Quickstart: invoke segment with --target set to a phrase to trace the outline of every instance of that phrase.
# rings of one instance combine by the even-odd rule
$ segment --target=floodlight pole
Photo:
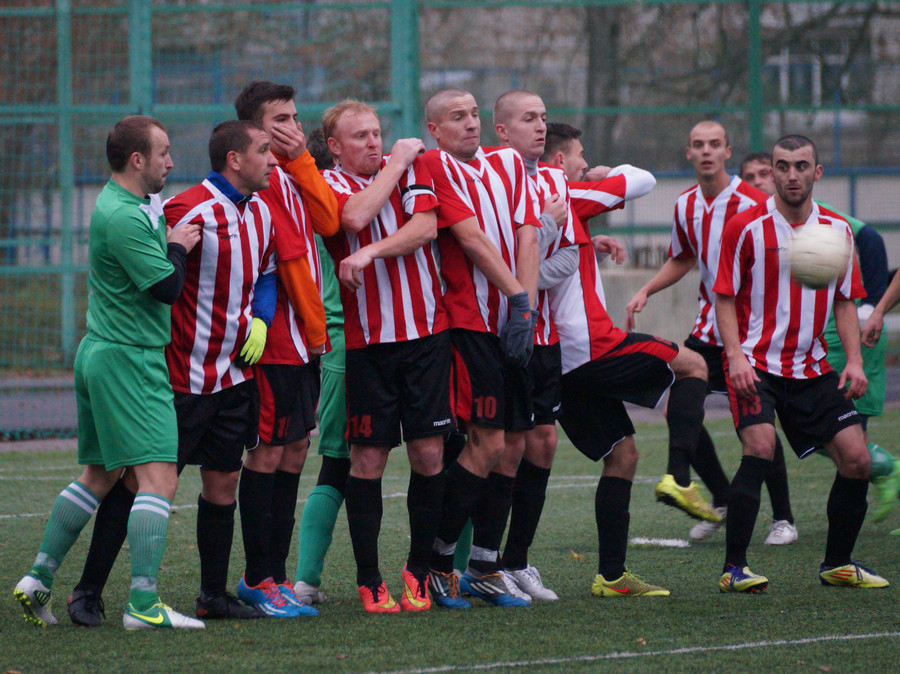
[[[391,0],[391,97],[394,104],[392,134],[394,139],[405,137],[418,137],[421,133],[421,114],[419,98],[419,53],[418,0]]]

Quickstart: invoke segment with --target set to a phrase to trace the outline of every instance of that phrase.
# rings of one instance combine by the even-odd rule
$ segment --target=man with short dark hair
[[[853,250],[853,234],[846,220],[813,202],[812,192],[823,171],[813,142],[804,136],[794,135],[781,138],[772,151],[775,187],[774,197],[729,219],[724,228],[717,276],[714,287],[718,330],[723,343],[727,385],[735,425],[743,445],[743,459],[730,485],[725,562],[718,586],[722,592],[762,592],[768,585],[768,579],[749,570],[747,552],[759,508],[761,486],[771,467],[775,449],[775,415],[795,453],[801,458],[823,447],[838,467],[827,505],[829,527],[824,559],[818,573],[822,585],[876,588],[887,587],[889,582],[850,558],[867,509],[866,496],[871,465],[858,414],[851,401],[863,395],[868,385],[863,369],[854,299],[864,296],[856,256],[851,254],[843,274],[821,289],[806,288],[793,279],[786,252],[795,228],[829,226],[842,234]],[[823,333],[831,310],[847,356],[846,365],[839,375],[829,366]]]
[[[17,585],[13,595],[23,606],[26,621],[42,626],[58,624],[50,609],[51,586],[57,570],[101,500],[118,481],[124,467],[135,478],[137,493],[124,518],[132,553],[132,583],[123,623],[125,629],[166,628],[204,628],[203,622],[186,617],[162,603],[157,592],[157,577],[166,539],[171,502],[177,486],[177,426],[163,348],[170,339],[170,305],[179,297],[185,278],[185,257],[199,240],[200,230],[196,223],[168,233],[163,217],[159,193],[173,164],[169,155],[169,139],[162,124],[146,116],[130,116],[120,121],[107,137],[107,156],[113,175],[100,193],[91,219],[89,292],[86,335],[79,346],[75,361],[75,382],[78,417],[78,458],[85,471],[58,496],[46,527],[41,547],[30,572]]]
[[[635,294],[626,307],[626,328],[634,329],[635,315],[642,310],[650,296],[676,283],[696,266],[700,272],[698,295],[699,310],[691,333],[684,343],[702,355],[707,363],[709,383],[702,395],[726,392],[722,359],[722,347],[716,324],[712,286],[717,275],[722,228],[729,217],[765,201],[768,195],[746,181],[728,174],[725,163],[732,155],[726,131],[720,123],[708,120],[694,124],[689,134],[686,157],[694,166],[698,183],[680,194],[675,205],[669,258],[653,278]],[[692,540],[701,540],[721,529],[727,515],[728,481],[717,456],[714,443],[706,428],[702,428],[696,447],[670,450],[667,474],[657,487],[657,496],[675,501],[687,496],[687,506],[700,493],[690,481],[690,466],[695,469],[713,495],[713,517],[706,517],[689,531]],[[798,535],[791,508],[784,455],[780,440],[776,438],[775,463],[765,482],[771,498],[774,520],[766,541],[767,546],[795,543]],[[762,166],[756,174],[759,182],[771,181],[771,165],[767,176]],[[704,501],[701,511],[710,512]]]
[[[270,148],[279,163],[269,176],[269,188],[256,195],[270,208],[277,261],[278,294],[274,317],[260,361],[253,367],[260,394],[260,444],[247,453],[242,470],[239,494],[242,530],[247,558],[246,568],[238,587],[238,596],[271,617],[311,616],[316,612],[297,596],[284,568],[293,537],[299,481],[309,446],[308,435],[315,427],[320,388],[319,356],[325,351],[327,336],[322,298],[323,270],[313,233],[328,237],[338,232],[337,201],[316,167],[297,116],[293,87],[257,80],[246,86],[234,101],[238,118],[257,121],[270,137]]]

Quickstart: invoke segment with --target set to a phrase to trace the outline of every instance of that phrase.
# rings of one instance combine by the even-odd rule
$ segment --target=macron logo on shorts
[[[441,427],[449,425],[452,423],[452,419],[448,418],[446,419],[445,419],[433,422],[433,426],[436,427]]]

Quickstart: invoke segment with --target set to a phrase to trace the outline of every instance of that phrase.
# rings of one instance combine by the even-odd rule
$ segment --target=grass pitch
[[[672,590],[670,598],[598,599],[589,594],[596,567],[596,535],[592,506],[600,466],[589,462],[563,438],[551,479],[543,520],[529,558],[561,600],[524,609],[495,609],[475,599],[471,610],[378,616],[365,614],[356,595],[354,564],[343,510],[322,580],[330,600],[313,619],[210,622],[204,632],[125,632],[120,623],[128,586],[128,552],[124,550],[105,593],[107,619],[101,629],[74,628],[65,611],[65,598],[78,579],[89,541],[89,526],[56,576],[53,607],[61,625],[43,630],[26,623],[11,591],[36,554],[51,503],[62,487],[79,474],[73,452],[51,451],[0,453],[0,581],[5,599],[0,602],[0,672],[129,670],[164,671],[454,671],[458,670],[619,671],[894,671],[900,652],[900,538],[887,533],[900,525],[900,510],[883,523],[866,521],[854,554],[894,583],[886,590],[854,590],[822,587],[816,577],[826,533],[825,505],[834,470],[825,458],[788,459],[791,493],[800,539],[795,545],[770,549],[762,545],[770,521],[766,492],[750,552],[751,569],[770,578],[770,589],[763,595],[721,595],[716,587],[724,552],[724,532],[686,548],[631,544],[628,553],[629,569]],[[692,520],[654,501],[653,487],[666,467],[666,430],[663,424],[639,424],[637,440],[641,457],[631,505],[631,538],[687,540]],[[195,537],[197,470],[188,468],[177,493],[160,580],[162,598],[183,613],[192,611],[200,577]],[[402,449],[393,454],[384,483],[385,509],[380,545],[383,575],[396,597],[408,542],[405,498],[408,467]],[[736,469],[740,454],[729,420],[721,419],[708,424],[729,476]],[[870,424],[871,439],[896,452],[900,447],[900,409]],[[320,459],[311,455],[301,484],[298,523],[304,499],[315,483]],[[230,574],[236,586],[244,561],[237,523]]]

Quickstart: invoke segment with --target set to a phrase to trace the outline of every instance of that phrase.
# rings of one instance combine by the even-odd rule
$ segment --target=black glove
[[[502,327],[500,335],[501,349],[508,364],[525,368],[530,358],[533,350],[534,330],[537,313],[531,309],[527,291],[508,297],[509,306],[507,323]]]

